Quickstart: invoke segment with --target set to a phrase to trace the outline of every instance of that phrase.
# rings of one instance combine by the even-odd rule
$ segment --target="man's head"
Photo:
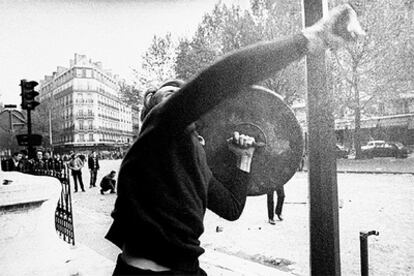
[[[27,150],[21,150],[20,153],[21,153],[23,157],[27,157],[28,153]]]
[[[172,94],[181,88],[185,83],[184,81],[180,80],[170,80],[172,81],[168,81],[163,84],[157,89],[148,89],[144,96],[144,105],[141,114],[141,121],[143,121],[147,115],[152,109],[153,107],[169,98]]]
[[[14,160],[19,161],[22,159],[22,154],[20,152],[16,152],[12,154],[14,155],[12,156]]]
[[[37,154],[36,155],[38,159],[42,159],[43,158],[43,154],[42,151],[37,151]]]
[[[49,159],[50,157],[50,153],[47,151],[45,151],[44,155],[44,159]]]
[[[110,173],[110,177],[113,178],[115,177],[116,172],[115,171],[111,171]]]

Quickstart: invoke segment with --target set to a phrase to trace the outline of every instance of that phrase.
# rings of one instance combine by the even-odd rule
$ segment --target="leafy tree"
[[[216,5],[211,14],[208,13],[204,15],[202,21],[199,25],[196,32],[191,40],[187,39],[181,39],[177,48],[177,61],[175,65],[175,69],[177,73],[177,77],[184,80],[189,80],[203,69],[210,65],[216,58],[222,54],[220,34],[220,30],[223,20],[223,14],[224,12],[221,5]]]
[[[401,76],[407,77],[407,73],[401,75],[402,71],[401,55],[408,54],[404,46],[409,36],[406,32],[411,29],[408,22],[410,17],[402,16],[407,9],[402,0],[393,1],[389,0],[382,1],[374,0],[370,1],[355,1],[355,5],[360,14],[360,22],[368,31],[368,35],[358,43],[346,46],[344,50],[330,54],[332,74],[330,85],[334,90],[338,99],[337,103],[342,114],[351,113],[355,119],[354,144],[356,152],[356,158],[360,158],[361,152],[360,122],[363,115],[373,113],[383,113],[383,102],[398,96],[398,92],[405,90],[402,86]]]
[[[171,34],[169,33],[162,37],[154,36],[151,45],[142,57],[140,68],[133,69],[136,81],[135,84],[135,89],[139,91],[145,91],[151,87],[156,87],[167,80],[175,78],[176,74],[174,69],[177,55],[175,45],[172,40]]]
[[[138,89],[136,84],[128,84],[125,80],[120,82],[119,83],[119,90],[121,98],[122,101],[128,105],[130,105],[135,108],[140,109],[138,108],[142,105],[143,99],[143,92]]]
[[[217,4],[211,13],[205,14],[202,21],[199,25],[197,31],[191,40],[185,39],[181,40],[178,47],[177,56],[176,70],[178,77],[185,79],[189,79],[212,63],[219,57],[242,47],[264,40],[268,40],[278,38],[286,34],[297,31],[300,27],[300,3],[287,3],[279,1],[261,0],[252,0],[250,11],[243,11],[238,6],[234,6],[229,7],[224,4]],[[304,91],[304,61],[293,64],[273,77],[263,82],[262,84],[272,90],[284,96],[286,102],[290,104],[297,99],[303,97]]]

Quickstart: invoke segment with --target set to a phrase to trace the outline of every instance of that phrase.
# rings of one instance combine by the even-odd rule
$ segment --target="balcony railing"
[[[77,114],[75,115],[75,119],[90,119],[95,117],[94,113],[89,113],[91,114]]]

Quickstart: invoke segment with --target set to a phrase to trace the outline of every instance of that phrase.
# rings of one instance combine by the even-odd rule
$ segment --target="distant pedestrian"
[[[23,165],[21,161],[22,157],[22,155],[20,152],[16,152],[14,153],[13,153],[12,157],[6,160],[5,162],[5,166],[4,171],[23,171]]]
[[[45,163],[43,159],[43,152],[39,150],[36,154],[36,157],[31,160],[32,166],[32,173],[36,175],[42,175],[45,169]]]
[[[74,192],[77,192],[78,190],[78,180],[79,182],[80,187],[82,190],[82,192],[85,192],[84,186],[82,178],[82,169],[84,165],[84,163],[80,155],[76,156],[75,154],[72,154],[72,157],[68,164],[68,168],[71,170],[74,182]]]
[[[65,167],[64,161],[62,159],[59,153],[55,153],[53,159],[53,168],[58,178],[62,176],[62,173]]]
[[[110,193],[115,193],[115,187],[116,181],[114,178],[116,173],[115,171],[111,171],[110,173],[102,178],[100,185],[101,188],[100,193],[103,195],[105,191],[111,190],[110,191]]]
[[[276,214],[279,220],[283,222],[282,211],[285,197],[284,188],[283,186],[276,188],[277,198],[277,202],[275,210],[273,212],[274,204],[274,191],[267,193],[267,202],[268,218],[268,222],[273,225],[275,224],[274,218],[274,214]]]
[[[298,167],[298,171],[303,171],[305,166],[305,160],[306,156],[304,153],[301,159]]]
[[[53,172],[53,167],[54,163],[50,153],[49,151],[45,151],[43,154],[43,160],[42,158],[44,165],[44,170],[46,170],[48,174],[54,173]]]
[[[22,158],[20,162],[21,162],[22,166],[22,172],[25,173],[29,173],[31,172],[31,168],[32,164],[30,162],[28,158],[28,154],[27,150],[21,150],[20,153],[22,154]]]
[[[92,151],[88,158],[88,167],[90,171],[90,188],[95,187],[96,187],[97,174],[100,167],[99,163],[99,159],[95,151]]]

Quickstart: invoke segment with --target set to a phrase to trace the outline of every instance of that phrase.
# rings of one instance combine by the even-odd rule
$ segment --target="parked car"
[[[344,146],[339,144],[336,144],[335,150],[336,158],[346,158],[344,159],[348,158],[348,156],[350,152],[350,150]]]
[[[403,145],[402,143],[398,142],[389,142],[382,140],[377,140],[373,141],[369,141],[366,146],[361,147],[362,152],[362,156],[367,158],[382,157],[407,158],[409,153],[408,148]]]

